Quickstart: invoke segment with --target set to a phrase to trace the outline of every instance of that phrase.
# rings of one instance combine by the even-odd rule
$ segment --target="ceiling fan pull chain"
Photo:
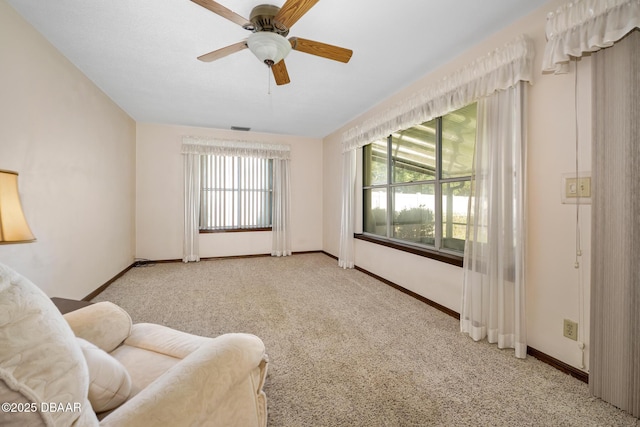
[[[267,70],[268,88],[268,95],[271,95],[271,67],[269,66],[267,66]]]

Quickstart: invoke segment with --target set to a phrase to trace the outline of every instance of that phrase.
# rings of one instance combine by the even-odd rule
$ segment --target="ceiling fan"
[[[195,3],[241,26],[252,33],[247,39],[200,56],[196,59],[206,62],[211,62],[242,50],[248,48],[263,62],[270,68],[278,85],[291,83],[284,60],[290,51],[294,50],[346,63],[350,61],[353,51],[348,49],[297,37],[285,38],[293,25],[320,0],[287,0],[282,7],[267,4],[256,6],[252,11],[248,20],[212,0],[191,0]]]

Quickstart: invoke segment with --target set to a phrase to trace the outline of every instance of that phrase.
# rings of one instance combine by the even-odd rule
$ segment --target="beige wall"
[[[82,298],[131,264],[134,255],[135,123],[25,21],[4,1],[0,1],[0,168],[19,172],[19,186],[26,217],[37,239],[35,243],[7,245],[0,246],[0,261],[28,277],[51,296]]]
[[[322,140],[289,136],[190,127],[139,123],[137,127],[137,190],[136,257],[157,260],[182,258],[183,238],[183,161],[180,151],[183,136],[193,136],[238,139],[262,142],[287,144],[291,146],[292,224],[292,251],[322,250]],[[210,257],[271,253],[271,232],[234,232],[205,234],[200,235],[200,257]]]
[[[556,9],[564,1],[554,1],[477,45],[454,60],[375,107],[324,139],[324,234],[323,238],[324,250],[335,255],[339,252],[340,213],[341,135],[345,130],[408,97],[412,92],[432,84],[481,56],[524,33],[534,40],[536,49],[535,78],[533,86],[529,87],[528,154],[528,217],[527,274],[526,278],[528,342],[530,346],[576,367],[581,367],[582,354],[575,342],[563,337],[562,323],[564,318],[580,321],[580,329],[588,348],[588,286],[589,280],[590,206],[580,207],[583,254],[579,269],[575,269],[576,213],[575,206],[561,204],[561,175],[575,170],[574,72],[563,76],[544,75],[539,71],[545,44],[544,28],[548,12]],[[460,312],[462,269],[362,241],[356,241],[356,264],[374,273],[403,286],[456,311]],[[588,58],[581,61],[579,72],[578,109],[581,136],[580,147],[581,170],[590,171],[590,71]],[[585,291],[585,299],[582,305],[578,297],[581,286]],[[579,310],[581,306],[585,308],[582,318]]]

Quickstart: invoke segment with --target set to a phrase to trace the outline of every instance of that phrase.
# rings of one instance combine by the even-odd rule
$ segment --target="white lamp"
[[[291,44],[285,37],[273,32],[257,32],[251,34],[247,40],[247,46],[258,59],[269,66],[276,64],[286,57],[291,50]]]
[[[31,242],[36,240],[27,223],[22,210],[18,189],[18,173],[4,170],[0,170],[0,244],[14,243]]]

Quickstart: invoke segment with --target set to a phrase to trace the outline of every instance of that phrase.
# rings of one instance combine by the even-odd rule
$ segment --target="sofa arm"
[[[226,334],[213,339],[188,356],[132,398],[102,420],[100,426],[137,426],[160,425],[183,426],[212,425],[232,425],[253,426],[266,425],[266,418],[264,394],[261,389],[266,373],[267,359],[263,342],[257,336],[246,334]]]
[[[117,347],[130,335],[132,326],[132,320],[128,313],[117,305],[110,302],[99,302],[65,314],[64,317],[76,336],[84,339],[90,342],[109,353]]]

